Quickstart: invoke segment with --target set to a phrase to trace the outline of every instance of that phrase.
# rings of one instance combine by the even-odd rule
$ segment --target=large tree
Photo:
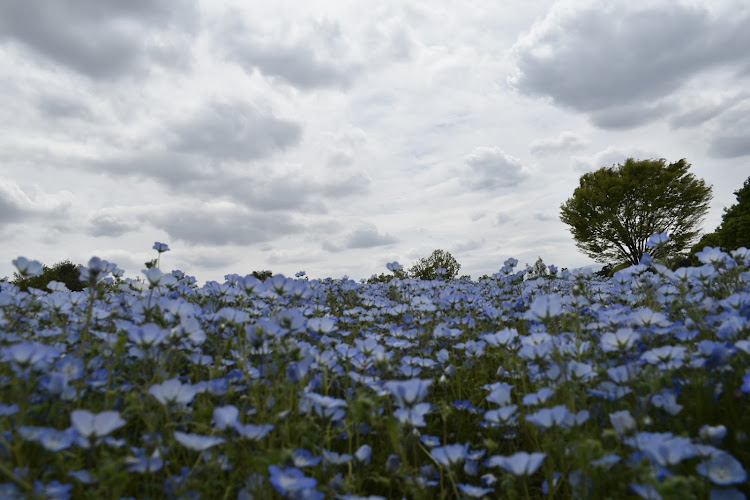
[[[561,220],[568,225],[579,249],[594,260],[603,263],[626,263],[637,264],[647,249],[646,243],[651,234],[668,232],[670,240],[658,249],[648,249],[654,258],[675,257],[689,246],[698,234],[698,227],[706,213],[712,196],[710,187],[687,171],[692,166],[683,159],[667,165],[665,159],[636,160],[629,157],[624,164],[600,169],[583,175],[571,198],[561,206]]]
[[[734,192],[737,200],[737,203],[728,208],[725,208],[722,217],[722,222],[713,233],[706,234],[701,239],[692,249],[691,254],[701,251],[705,246],[720,247],[727,252],[741,247],[750,248],[750,177],[745,181],[742,188]]]
[[[442,279],[446,280],[453,279],[457,276],[461,266],[450,253],[437,248],[429,257],[422,258],[409,269],[408,275],[414,278],[425,280],[429,280]]]

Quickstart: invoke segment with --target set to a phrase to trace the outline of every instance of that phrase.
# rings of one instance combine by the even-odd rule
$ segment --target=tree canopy
[[[668,165],[665,159],[636,160],[629,157],[624,164],[600,169],[583,175],[571,198],[561,205],[561,220],[568,225],[578,247],[584,254],[601,263],[626,262],[637,264],[647,249],[646,242],[652,234],[667,232],[670,239],[667,244],[655,249],[649,249],[649,253],[656,258],[671,258],[688,248],[698,235],[698,227],[706,213],[712,196],[711,187],[687,171],[692,166],[683,159]]]
[[[692,248],[691,255],[701,250],[706,246],[719,247],[726,251],[733,250],[742,247],[750,248],[750,177],[745,181],[742,188],[734,192],[738,203],[724,209],[721,223],[714,232],[704,235],[698,243]]]
[[[426,280],[443,279],[447,280],[456,278],[461,266],[450,253],[437,248],[429,257],[422,258],[409,269],[408,275],[414,278]]]

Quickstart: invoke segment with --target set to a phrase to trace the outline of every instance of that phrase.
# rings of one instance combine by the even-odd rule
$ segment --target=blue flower
[[[485,466],[490,467],[495,467],[499,466],[517,476],[534,474],[538,470],[546,456],[546,453],[534,452],[536,453],[519,452],[509,456],[496,455],[488,458],[485,462]]]
[[[167,244],[163,243],[156,241],[158,242],[155,242],[152,248],[158,252],[158,253],[162,253],[166,252],[170,250]]]
[[[127,424],[120,416],[119,412],[115,411],[105,411],[95,414],[87,410],[74,410],[70,416],[72,425],[79,434],[85,438],[98,438],[106,436],[115,430]]]
[[[562,299],[560,295],[556,294],[550,294],[548,295],[539,295],[535,297],[525,315],[529,319],[541,321],[560,315],[562,312]]]
[[[174,431],[174,436],[177,441],[187,448],[198,451],[203,451],[211,447],[224,443],[224,439],[219,437],[199,435],[200,434],[185,433],[178,431]]]
[[[160,384],[156,384],[150,387],[148,392],[158,400],[161,404],[166,405],[170,403],[174,403],[182,405],[188,405],[200,390],[191,384],[183,384],[176,378],[165,381]]]
[[[480,498],[494,492],[494,489],[490,488],[484,488],[476,486],[463,483],[459,483],[456,485],[460,491],[467,496],[473,498]]]
[[[11,262],[17,269],[20,275],[24,278],[37,276],[42,274],[43,270],[43,266],[40,262],[35,260],[31,261],[24,257],[20,256]]]
[[[298,493],[315,488],[317,485],[317,479],[305,476],[303,471],[292,467],[282,469],[274,465],[269,465],[270,481],[273,486],[280,495],[287,497],[295,497]]]
[[[295,467],[301,468],[306,467],[315,467],[321,462],[322,458],[321,456],[314,456],[309,450],[305,449],[295,449],[292,459]]]
[[[233,427],[239,423],[239,411],[235,405],[228,405],[226,406],[214,408],[213,419],[214,424],[218,429],[223,430],[229,427]]]
[[[646,246],[650,248],[658,248],[663,246],[667,244],[670,240],[670,238],[667,231],[651,235],[646,242]]]
[[[400,407],[410,406],[422,401],[426,396],[429,388],[433,381],[432,379],[420,379],[414,378],[405,381],[399,380],[389,381],[385,382],[383,387],[396,399],[396,404]]]
[[[703,476],[708,478],[715,484],[723,486],[733,484],[744,483],[747,478],[747,474],[741,463],[728,453],[722,452],[713,456],[707,461],[701,463],[696,467],[696,471]]]
[[[430,403],[420,403],[412,407],[404,408],[400,408],[394,411],[393,416],[401,423],[410,425],[416,427],[422,427],[427,425],[423,417],[432,410]]]
[[[505,406],[509,404],[511,400],[511,391],[515,386],[502,382],[494,382],[496,383],[483,385],[482,388],[490,390],[490,394],[484,399],[499,406]]]
[[[430,453],[437,462],[445,467],[450,467],[464,461],[467,457],[469,449],[469,443],[464,444],[454,444],[436,447],[431,450]]]

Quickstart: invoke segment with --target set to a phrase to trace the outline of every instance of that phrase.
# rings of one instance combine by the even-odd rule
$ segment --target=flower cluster
[[[163,272],[157,265],[144,270],[146,280],[107,277],[117,266],[94,257],[82,273],[89,291],[75,293],[52,283],[47,290],[23,290],[2,281],[0,289],[0,498],[192,498],[222,496],[241,498],[493,498],[505,496],[532,498],[675,497],[746,498],[750,385],[750,252],[707,248],[698,254],[702,266],[672,270],[648,259],[607,279],[565,270],[530,279],[511,258],[497,274],[478,280],[419,280],[406,277],[398,263],[389,263],[392,279],[372,282],[280,276],[227,275],[224,281],[199,285],[182,271]],[[22,277],[40,273],[40,263],[20,257],[13,261]],[[656,249],[670,242],[666,234],[652,236],[647,245]],[[159,241],[153,246],[159,256],[170,248]]]

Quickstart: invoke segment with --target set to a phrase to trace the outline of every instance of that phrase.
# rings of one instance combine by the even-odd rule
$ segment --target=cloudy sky
[[[451,252],[473,278],[496,272],[509,256],[531,265],[540,255],[546,263],[572,268],[593,263],[577,250],[567,228],[559,219],[559,206],[571,196],[582,173],[636,158],[688,159],[694,174],[713,186],[714,198],[703,229],[713,230],[750,171],[750,6],[745,0],[677,1],[588,1],[524,0],[358,1],[27,0],[0,2],[0,277],[13,274],[11,260],[20,255],[51,265],[65,259],[85,264],[93,254],[116,263],[134,278],[154,255],[153,242],[167,242],[172,250],[162,256],[162,269],[180,269],[202,281],[264,269],[291,275],[304,269],[311,277],[368,277],[395,260],[407,266],[438,248]]]

